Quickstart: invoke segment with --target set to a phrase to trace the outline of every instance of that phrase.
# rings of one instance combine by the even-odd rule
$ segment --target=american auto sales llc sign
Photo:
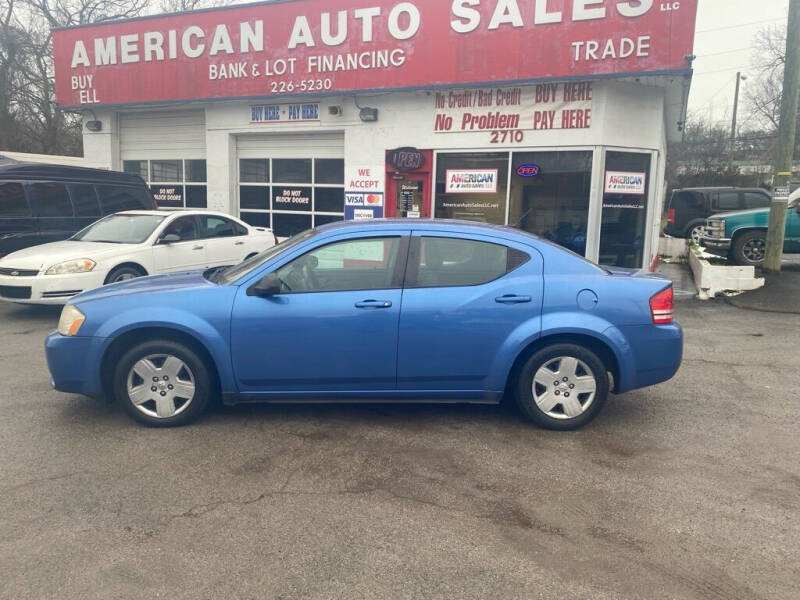
[[[250,4],[62,28],[52,32],[57,99],[62,108],[226,98],[340,95],[344,92],[397,89],[453,88],[499,82],[509,85],[555,80],[690,72],[685,56],[692,54],[698,0],[663,3],[655,0],[395,0],[298,0]],[[543,127],[563,122],[558,111],[555,118],[540,121]]]
[[[635,195],[644,195],[645,191],[646,173],[640,172],[632,172],[606,171],[605,178],[605,194],[612,194]]]

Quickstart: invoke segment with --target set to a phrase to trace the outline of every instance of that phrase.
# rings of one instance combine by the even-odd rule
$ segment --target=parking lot
[[[51,391],[42,348],[44,335],[55,327],[59,311],[0,304],[0,569],[2,598],[584,598],[797,598],[800,548],[800,376],[799,316],[740,310],[720,301],[706,303],[690,300],[679,303],[676,314],[686,331],[685,362],[674,381],[611,399],[600,417],[585,430],[567,433],[548,432],[527,426],[512,408],[468,406],[271,406],[220,408],[194,426],[158,431],[137,426],[117,407]]]

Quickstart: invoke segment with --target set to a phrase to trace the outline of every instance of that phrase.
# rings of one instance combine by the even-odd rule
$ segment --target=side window
[[[31,186],[33,199],[34,213],[39,217],[73,217],[73,210],[67,190],[66,185],[58,183],[36,183]]]
[[[248,232],[241,226],[229,219],[217,216],[200,216],[201,226],[201,237],[206,238],[231,237],[244,235]]]
[[[194,216],[185,216],[176,219],[166,227],[162,234],[162,235],[173,234],[178,235],[181,241],[186,241],[198,239],[197,221]]]
[[[22,184],[13,182],[0,183],[0,218],[11,217],[26,217],[31,215],[30,210],[26,200]]]
[[[101,215],[100,209],[97,197],[93,186],[82,184],[73,184],[68,186],[77,217],[96,217]]]
[[[396,286],[393,282],[401,243],[401,237],[372,238],[349,240],[333,243],[314,250],[292,261],[278,270],[277,274],[281,281],[283,291],[287,293],[322,292],[389,289]]]
[[[154,208],[152,199],[146,190],[139,188],[122,186],[104,185],[98,185],[96,188],[101,203],[103,214],[109,214],[129,210],[151,210]]]
[[[771,200],[768,195],[755,192],[744,192],[744,207],[747,209],[770,207]]]
[[[422,237],[419,242],[418,263],[416,282],[410,280],[409,287],[440,287],[480,285],[497,279],[528,261],[531,257],[523,252],[498,244],[466,239],[437,237]]]
[[[740,208],[739,201],[739,193],[735,191],[729,191],[727,192],[718,192],[713,195],[714,201],[714,208],[718,210],[737,210]]]

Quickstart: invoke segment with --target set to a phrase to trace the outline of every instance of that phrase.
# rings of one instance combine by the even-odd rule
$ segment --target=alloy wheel
[[[705,231],[705,227],[701,226],[697,226],[692,229],[690,233],[691,240],[694,244],[700,246],[702,237]]]
[[[548,416],[557,419],[571,419],[579,416],[588,410],[595,398],[597,386],[594,374],[585,362],[575,357],[569,356],[561,356],[550,360],[537,370],[532,385],[533,398],[540,410]]]
[[[178,415],[189,406],[195,394],[195,384],[194,375],[184,361],[177,357],[169,354],[153,354],[138,360],[129,371],[126,384],[128,397],[137,410],[148,416],[158,418],[168,418]]]
[[[113,279],[112,283],[130,280],[138,277],[134,273],[128,271],[121,273]]]
[[[742,253],[747,260],[752,263],[760,263],[765,259],[766,247],[766,243],[764,239],[758,238],[753,238],[744,243],[742,247]]]

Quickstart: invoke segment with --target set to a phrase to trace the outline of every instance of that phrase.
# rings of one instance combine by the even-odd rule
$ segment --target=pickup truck
[[[735,264],[759,266],[764,262],[766,251],[766,240],[770,208],[763,208],[711,215],[708,219],[705,233],[701,238],[701,245],[710,253],[726,257]],[[800,188],[790,195],[787,211],[784,249],[784,253],[800,253]]]

